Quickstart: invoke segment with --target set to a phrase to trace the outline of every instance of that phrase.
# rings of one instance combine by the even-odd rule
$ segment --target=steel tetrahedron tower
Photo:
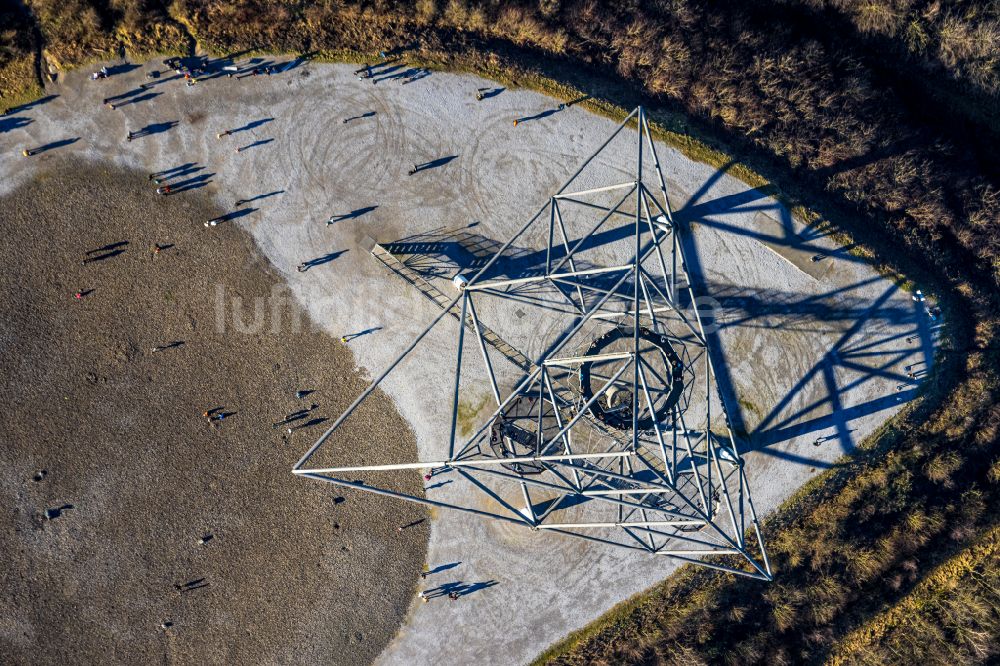
[[[673,221],[666,183],[644,111],[635,109],[529,221],[502,246],[486,254],[468,232],[374,246],[374,256],[441,306],[441,312],[302,457],[292,470],[297,475],[438,507],[454,509],[526,527],[677,559],[770,581],[771,573],[736,437],[730,426],[725,400],[716,383],[706,314],[701,310],[684,259],[684,231]],[[437,442],[442,459],[410,462],[353,461],[347,451],[333,451],[335,465],[310,464],[383,381],[433,334],[453,341],[456,360],[446,395],[427,408],[427,418],[447,419],[448,442]],[[378,485],[379,475],[396,470],[448,476],[456,482],[418,497]],[[446,252],[449,243],[472,257],[445,270],[426,270],[426,256]],[[462,397],[478,391],[485,397],[473,410]]]

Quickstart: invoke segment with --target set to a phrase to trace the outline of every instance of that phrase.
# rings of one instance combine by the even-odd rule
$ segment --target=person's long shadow
[[[274,121],[274,117],[268,117],[249,122],[242,126],[230,131],[231,134],[253,130],[267,123]]]
[[[415,165],[411,173],[416,173],[441,167],[458,158],[458,154],[449,156],[439,158]]]
[[[476,593],[499,584],[497,580],[490,580],[475,583],[465,586],[463,589],[459,590],[459,596],[467,596]]]
[[[543,119],[551,116],[565,109],[565,105],[561,105],[555,108],[546,110],[531,116],[527,116],[516,119],[517,124]]]
[[[274,60],[267,60],[260,58],[253,58],[248,61],[246,66],[238,70],[235,74],[235,78],[240,79],[255,76],[268,76],[267,72],[275,65]]]
[[[141,67],[137,64],[129,63],[123,63],[115,65],[109,66],[108,65],[107,70],[109,77],[130,72]]]
[[[0,133],[5,133],[16,129],[20,129],[29,125],[35,121],[31,118],[23,117],[0,118]]]
[[[268,193],[257,195],[247,199],[241,199],[236,205],[242,205],[250,203],[275,196],[283,194],[286,190],[279,190]]]
[[[378,113],[375,111],[369,111],[364,113],[357,115],[349,117],[343,119],[342,123],[346,124],[356,120],[360,120],[373,117]]]
[[[100,254],[122,248],[128,245],[129,241],[120,241],[103,246],[86,252],[88,256]]]
[[[384,81],[399,80],[404,84],[428,77],[431,75],[430,71],[422,68],[409,68],[402,71],[396,72],[390,75],[372,79],[373,85]]]
[[[215,174],[209,173],[207,174],[201,174],[175,184],[171,185],[171,193],[177,193],[198,189],[206,186],[212,181],[210,180]]]
[[[129,241],[119,241],[85,252],[85,258],[80,262],[84,265],[100,262],[116,257],[124,253],[129,245]]]
[[[424,68],[417,68],[415,72],[409,74],[404,81],[401,82],[405,85],[425,78],[431,77],[432,73],[430,70]]]
[[[432,575],[440,573],[454,568],[460,565],[462,561],[457,561],[438,566],[426,572],[427,575]]]
[[[211,58],[200,56],[197,57],[201,59],[201,68],[209,70],[219,70],[228,65],[232,65],[240,58],[252,52],[249,48],[239,51],[215,58]]]
[[[358,338],[368,335],[372,334],[383,329],[384,328],[380,326],[376,326],[354,333],[343,336],[345,341],[351,341]]]
[[[276,65],[275,68],[276,73],[285,73],[290,72],[309,62],[315,58],[320,53],[317,51],[304,53],[291,60]]]
[[[332,215],[327,221],[327,225],[360,217],[377,209],[379,205],[366,206],[368,207],[359,208],[343,214],[338,214]]]
[[[13,115],[27,111],[39,106],[46,104],[58,98],[60,96],[56,94],[51,94],[38,99],[6,110],[5,115]]]
[[[147,93],[133,97],[124,101],[119,104],[115,104],[118,109],[119,108],[130,105],[134,105],[154,99],[163,94],[158,92],[147,92]]]
[[[56,141],[40,146],[34,149],[34,152],[38,153],[42,153],[71,145],[79,141],[79,137],[78,137]]]
[[[179,121],[169,121],[150,124],[133,133],[133,138],[139,138],[153,135],[165,132],[175,127],[179,124]]]
[[[113,103],[121,100],[125,100],[131,97],[134,97],[146,92],[147,89],[142,87],[138,87],[116,95],[104,99],[104,103]],[[123,104],[116,104],[116,107],[125,105]]]
[[[211,586],[210,585],[206,578],[199,578],[180,584],[175,584],[174,587],[178,593],[182,594],[207,587]]]
[[[258,208],[254,208],[244,208],[232,211],[214,219],[218,222],[226,222],[239,219],[259,210]]]
[[[204,167],[197,166],[197,163],[189,163],[191,162],[159,171],[150,175],[154,178],[174,178],[189,174],[203,169]]]
[[[254,72],[264,76],[281,74],[290,72],[311,61],[319,53],[314,51],[302,54],[290,60],[279,62],[272,59],[254,58],[250,59],[246,67],[241,69],[234,73],[239,78],[244,78],[248,76],[252,76]],[[206,78],[215,78],[227,73],[223,68],[226,63],[216,68],[211,68],[210,75]],[[229,61],[228,66],[234,66]]]
[[[216,58],[210,58],[203,56],[195,56],[182,59],[181,64],[192,70],[197,69],[202,70],[202,74],[198,78],[202,80],[208,80],[218,78],[227,75],[232,70],[226,70],[226,67],[235,67],[235,61],[252,52],[249,50],[244,50]]]
[[[159,177],[161,180],[166,179],[174,179],[181,178],[195,174],[200,171],[204,171],[205,167],[201,166],[196,166],[176,171],[168,175]]]
[[[468,596],[497,585],[499,581],[493,580],[488,580],[469,584],[459,581],[450,582],[431,589],[424,592],[424,596],[431,599],[442,597],[446,597],[452,593],[460,597]]]
[[[376,76],[383,77],[386,75],[403,69],[406,66],[402,64],[389,64],[400,61],[400,57],[396,59],[373,65],[368,69],[372,79]]]
[[[338,250],[327,254],[302,263],[300,272],[303,272],[311,268],[332,262],[349,250],[345,249],[343,250]]]
[[[261,146],[265,145],[274,141],[274,138],[268,138],[255,141],[245,146],[238,148],[238,152],[242,152],[252,148]]]
[[[317,425],[319,425],[328,421],[328,418],[324,417],[318,417],[310,419],[310,420],[300,424],[292,426],[287,429],[293,432],[300,430],[311,428]]]

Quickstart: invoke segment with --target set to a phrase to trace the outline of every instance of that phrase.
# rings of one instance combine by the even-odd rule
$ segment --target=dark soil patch
[[[335,418],[365,386],[355,373],[349,351],[328,336],[304,326],[297,334],[287,324],[245,335],[217,324],[217,292],[222,286],[230,313],[236,295],[250,314],[256,298],[270,311],[281,283],[235,223],[206,229],[202,223],[221,214],[200,191],[158,197],[144,175],[78,162],[62,162],[0,202],[0,433],[0,490],[4,499],[0,530],[0,659],[6,663],[369,663],[395,634],[407,608],[426,552],[427,523],[399,532],[396,527],[424,517],[414,506],[378,497],[340,499],[335,487],[294,477],[289,469],[329,421],[289,434],[271,423],[316,403],[308,419]],[[416,457],[413,436],[388,399],[381,395],[366,419],[373,428],[338,446],[366,452],[375,461]],[[282,306],[284,316],[305,319],[288,296]],[[228,416],[218,422],[202,415],[215,407]],[[418,480],[399,489],[419,493]],[[315,390],[299,400],[296,390]]]

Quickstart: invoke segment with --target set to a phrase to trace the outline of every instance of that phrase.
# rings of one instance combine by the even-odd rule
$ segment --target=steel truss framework
[[[449,508],[518,525],[690,562],[736,574],[771,580],[771,572],[743,466],[715,378],[704,327],[684,261],[683,249],[667,198],[666,183],[643,110],[636,108],[548,201],[474,276],[454,280],[459,292],[411,344],[334,423],[292,468],[296,475],[433,506]],[[457,318],[457,357],[451,406],[449,457],[443,460],[335,467],[307,467],[308,462],[365,399],[447,314]],[[565,324],[537,360],[529,361],[484,324],[476,307],[491,299],[516,299],[528,290],[544,291],[563,306],[549,310]],[[406,494],[349,478],[358,473],[429,469],[455,473],[469,482],[468,500],[482,492],[494,501],[462,504]],[[635,162],[628,181],[579,190],[569,189],[619,134],[627,141],[636,127]],[[497,407],[464,442],[457,435],[461,384],[475,379],[488,384]],[[531,234],[547,238],[543,270],[502,273],[505,251]],[[594,249],[595,234],[617,228],[628,244],[630,259],[610,261]],[[568,209],[587,215],[594,223],[574,241],[566,227]],[[469,347],[481,354],[480,378],[463,377],[463,355]],[[495,370],[497,362],[510,362],[521,378],[508,387]],[[705,559],[710,554],[734,557]]]

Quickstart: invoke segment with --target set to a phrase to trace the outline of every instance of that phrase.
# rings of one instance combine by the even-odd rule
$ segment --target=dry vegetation
[[[786,4],[795,9],[805,7],[823,17],[839,16],[848,21],[855,30],[872,45],[887,46],[895,53],[906,56],[929,73],[946,76],[967,85],[969,90],[978,90],[992,96],[1000,92],[1000,4],[962,0],[947,2],[936,0],[908,0],[904,2],[861,0],[787,0]]]
[[[0,1],[0,100],[11,100],[16,102],[28,97],[35,97],[41,94],[35,70],[34,51],[38,45],[33,33],[31,17],[18,6]]]
[[[170,18],[164,3],[153,0],[110,0],[106,2],[93,2],[89,0],[27,0],[27,5],[35,18],[41,33],[46,61],[60,68],[70,67],[95,58],[108,59],[125,50],[132,54],[175,53],[187,48],[188,38],[184,29]]]
[[[754,12],[769,13],[775,22],[793,23],[798,34],[818,41],[828,47],[848,47],[852,56],[860,56],[871,70],[878,85],[891,88],[906,101],[911,110],[928,118],[947,118],[947,126],[968,136],[987,134],[991,150],[995,151],[1000,137],[1000,3],[974,0],[782,0],[778,4],[766,0],[753,0]]]
[[[831,657],[830,663],[836,666],[851,664],[908,664],[916,661],[924,663],[972,663],[996,656],[995,638],[1000,632],[1000,529],[995,528],[988,532],[974,545],[929,574],[902,600],[844,639]]]
[[[867,443],[859,457],[813,483],[769,522],[776,579],[769,588],[702,571],[684,571],[551,652],[562,663],[664,662],[794,663],[828,657],[840,641],[873,626],[889,609],[923,593],[922,580],[949,558],[965,558],[978,537],[995,526],[1000,500],[998,316],[1000,312],[1000,193],[992,153],[997,141],[997,8],[983,3],[870,0],[786,0],[780,8],[761,2],[541,0],[291,1],[162,0],[64,3],[30,1],[47,52],[66,66],[99,56],[123,44],[136,53],[179,47],[189,35],[213,51],[263,50],[341,55],[415,44],[415,57],[527,80],[555,79],[624,107],[643,99],[663,128],[686,134],[728,153],[838,224],[883,266],[907,274],[944,299],[950,336],[925,400]],[[943,602],[934,621],[898,623],[885,635],[898,644],[940,642],[943,656],[950,645],[973,660],[987,660],[982,650],[962,646],[962,631],[986,632],[995,639],[975,643],[996,649],[997,624]],[[18,34],[3,43],[4,73],[32,52]],[[951,584],[954,598],[979,598],[980,577],[956,573]],[[942,624],[954,630],[928,634]]]

